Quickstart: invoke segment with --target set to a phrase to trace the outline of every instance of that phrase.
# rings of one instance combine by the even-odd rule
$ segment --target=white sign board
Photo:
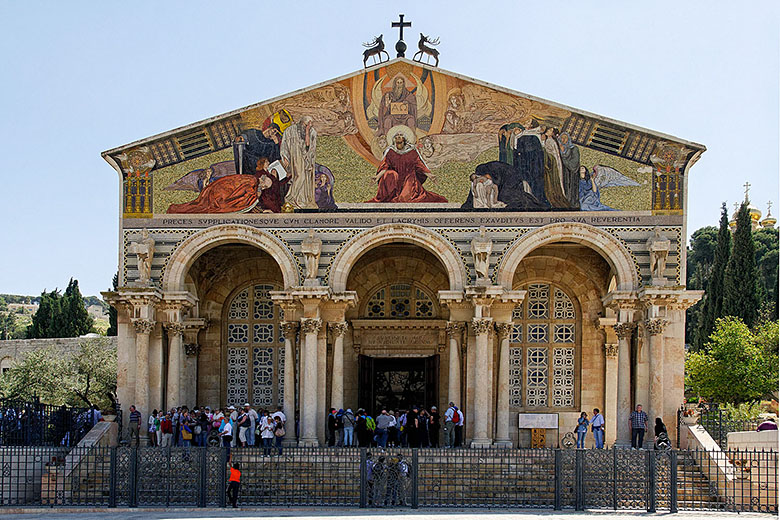
[[[519,420],[519,428],[522,429],[540,428],[551,429],[558,429],[558,414],[545,414],[521,413],[518,414]]]

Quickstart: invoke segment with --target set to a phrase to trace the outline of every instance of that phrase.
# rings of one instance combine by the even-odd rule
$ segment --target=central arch
[[[226,224],[211,227],[198,232],[183,241],[170,257],[162,281],[162,287],[164,291],[177,291],[184,290],[185,277],[193,262],[204,253],[221,245],[230,244],[247,244],[258,248],[268,253],[277,263],[281,271],[285,288],[299,285],[299,273],[297,263],[284,245],[276,237],[259,229],[244,225],[234,224]]]
[[[440,235],[421,226],[410,224],[385,224],[367,230],[354,237],[339,251],[330,267],[330,285],[334,292],[341,292],[346,290],[347,282],[350,271],[361,256],[369,250],[380,245],[392,243],[407,243],[422,247],[438,258],[446,269],[449,280],[449,290],[463,290],[467,282],[467,275],[465,266],[459,254],[453,245]]]
[[[639,285],[638,275],[632,255],[616,238],[596,227],[581,223],[565,222],[543,226],[521,237],[516,243],[509,247],[498,268],[497,283],[507,289],[512,289],[515,273],[521,261],[533,251],[542,246],[559,242],[570,242],[580,244],[588,247],[599,253],[614,271],[619,290],[636,290]]]

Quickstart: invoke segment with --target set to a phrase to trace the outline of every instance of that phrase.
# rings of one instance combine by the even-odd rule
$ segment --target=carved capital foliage
[[[292,340],[299,327],[299,323],[297,322],[285,321],[280,323],[281,329],[285,338]]]
[[[513,325],[510,323],[496,323],[495,328],[500,338],[504,339],[510,336],[513,328]]]
[[[201,348],[199,344],[195,343],[188,343],[183,346],[185,351],[186,356],[197,356],[199,353]]]
[[[153,330],[156,324],[155,321],[142,318],[135,318],[131,320],[134,326],[137,333],[142,334],[150,334]]]
[[[476,335],[485,334],[489,333],[491,329],[493,322],[491,318],[472,318],[472,326],[473,330]]]
[[[181,323],[177,322],[169,322],[163,324],[167,331],[170,336],[177,336],[181,337],[186,329],[185,325]]]
[[[459,334],[461,334],[465,327],[464,322],[453,322],[451,321],[446,323],[446,331],[447,335],[451,338],[455,337],[457,338]]]
[[[633,331],[636,327],[636,324],[632,322],[624,322],[613,325],[614,330],[619,339],[629,339]]]
[[[604,344],[604,347],[605,355],[612,358],[617,357],[619,348],[620,347],[616,344]]]
[[[669,321],[661,318],[653,318],[645,321],[645,327],[649,335],[659,335],[663,333],[666,327],[669,323]]]
[[[304,334],[309,334],[311,333],[318,334],[322,327],[322,320],[318,318],[305,318],[301,320],[301,329]]]
[[[335,322],[328,325],[330,330],[333,335],[334,339],[337,338],[342,337],[348,332],[349,326],[348,322]]]

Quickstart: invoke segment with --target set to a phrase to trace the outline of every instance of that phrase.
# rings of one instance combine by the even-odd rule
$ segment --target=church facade
[[[445,409],[451,400],[465,412],[465,440],[472,446],[529,446],[531,422],[547,425],[546,444],[555,446],[575,425],[581,411],[603,410],[608,444],[629,444],[628,416],[637,403],[676,432],[676,411],[683,399],[685,309],[702,295],[685,289],[686,196],[689,171],[705,148],[701,145],[585,112],[400,58],[296,92],[104,152],[103,157],[119,174],[122,187],[118,290],[103,295],[118,311],[118,396],[123,406],[135,405],[143,413],[179,405],[282,407],[299,425],[286,431],[288,444],[323,445],[327,409],[405,409],[415,405]]]

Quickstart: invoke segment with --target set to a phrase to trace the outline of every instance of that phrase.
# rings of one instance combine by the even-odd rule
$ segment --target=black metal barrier
[[[617,449],[601,450],[529,449],[289,448],[269,453],[260,448],[212,448],[98,447],[90,448],[26,447],[0,447],[0,507],[225,507],[229,461],[240,463],[241,485],[238,502],[242,506],[328,506],[378,508],[424,507],[635,510],[654,511],[703,510],[777,513],[777,452],[672,450],[668,451]]]

